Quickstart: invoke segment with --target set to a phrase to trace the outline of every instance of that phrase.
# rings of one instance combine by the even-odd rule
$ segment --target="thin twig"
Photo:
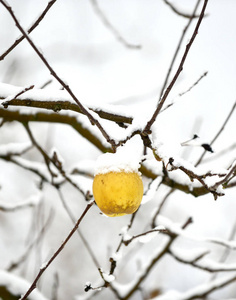
[[[31,39],[27,33],[20,24],[15,15],[10,5],[7,4],[4,0],[0,0],[0,1],[7,10],[13,19],[17,27],[21,32],[42,61],[51,74],[64,88],[69,94],[72,98],[77,104],[83,113],[87,116],[89,120],[92,125],[96,125],[97,127],[100,131],[107,141],[107,142],[111,144],[113,150],[115,153],[116,145],[116,144],[114,140],[110,138],[110,137],[97,119],[95,119],[92,115],[81,103],[72,91],[69,86],[69,85],[64,82],[57,74],[46,59]]]
[[[16,98],[20,96],[26,92],[34,88],[34,85],[32,85],[30,86],[25,88],[21,88],[23,89],[15,95],[11,96],[8,96],[6,100],[5,98],[6,102],[11,101],[11,100]]]
[[[9,266],[5,269],[8,271],[11,272],[22,264],[29,256],[30,251],[31,251],[36,244],[38,244],[39,241],[49,228],[50,223],[51,223],[54,216],[54,211],[50,210],[48,217],[45,222],[40,229],[33,241],[31,241],[24,253],[15,261],[11,262]]]
[[[197,84],[198,86],[198,84],[208,73],[209,72],[204,72],[204,74],[199,77],[201,78],[197,78],[199,79],[193,83],[187,90],[178,94],[178,97],[180,97],[191,91]],[[173,106],[174,102],[175,104],[174,100],[171,101],[173,102],[169,104],[161,110],[161,114],[163,112],[170,107]],[[174,98],[175,99],[177,96]]]
[[[229,248],[225,248],[223,253],[221,257],[220,258],[219,262],[221,263],[225,262],[229,255],[231,251],[231,249]],[[234,238],[236,231],[236,221],[234,224],[234,226],[233,226],[228,239],[229,241],[234,239]],[[216,278],[217,274],[213,274],[212,278],[210,279],[213,280]]]
[[[160,95],[160,100],[162,96],[165,89],[167,85],[167,83],[169,79],[170,74],[173,68],[173,66],[177,58],[177,56],[179,52],[185,36],[193,20],[193,18],[194,17],[190,18],[182,33],[176,49],[172,59],[167,73],[161,90]],[[200,0],[198,0],[193,11],[192,16],[194,16],[194,15],[196,12],[200,3]]]
[[[156,228],[150,230],[137,235],[133,236],[129,239],[123,241],[123,243],[127,246],[134,240],[138,238],[142,237],[149,234],[157,232],[158,233],[167,233],[169,232],[165,229],[163,228],[159,229],[157,228],[155,229]]]
[[[167,98],[175,83],[183,69],[184,64],[187,57],[190,49],[198,33],[206,8],[208,1],[209,0],[205,0],[197,23],[190,40],[186,47],[185,51],[182,57],[181,61],[177,70],[172,80],[166,90],[163,96],[159,102],[157,107],[153,115],[149,121],[147,123],[143,131],[143,135],[147,135],[151,133],[150,132],[151,127],[155,121],[163,106],[163,105]]]
[[[19,111],[13,111],[2,109],[0,107],[0,117],[4,119],[5,122],[17,121],[21,123],[34,122],[40,122],[59,123],[68,125],[75,129],[79,134],[85,138],[95,146],[103,152],[111,152],[111,148],[109,146],[105,146],[103,142],[90,130],[86,128],[75,116],[65,115],[67,114],[49,113],[40,112],[32,113],[22,113]]]
[[[216,189],[219,186],[225,184],[227,185],[227,181],[228,182],[233,179],[236,175],[236,162],[235,165],[233,165],[227,175],[221,180],[216,183],[214,183],[216,184],[212,187]]]
[[[222,272],[236,271],[235,265],[232,267],[225,267],[224,263],[223,265],[219,264],[216,268],[213,264],[213,266],[209,265],[204,265],[204,263],[198,263],[198,259],[199,260],[209,253],[209,251],[207,251],[200,257],[194,260],[188,260],[175,254],[173,250],[169,249],[168,251],[171,256],[181,263],[186,264],[201,270],[206,271],[211,273]]]
[[[93,251],[85,237],[82,233],[81,230],[77,230],[77,234],[78,233],[86,248],[92,259],[92,260],[97,268],[98,270],[100,266],[100,265]],[[77,221],[76,220],[66,202],[62,193],[61,189],[59,187],[58,189],[58,193],[64,208],[65,208],[66,211],[73,224]]]
[[[112,33],[118,41],[126,47],[132,49],[141,49],[141,45],[138,45],[132,44],[126,41],[124,38],[118,31],[111,23],[99,6],[97,0],[90,0],[91,3],[94,9],[94,10],[99,17],[103,23]]]
[[[156,226],[155,221],[157,217],[160,213],[164,205],[169,197],[169,196],[176,190],[172,188],[172,189],[169,190],[169,191],[162,200],[158,207],[158,208],[154,215],[152,219],[151,226],[151,228],[155,228]]]
[[[146,268],[145,272],[143,272],[126,295],[120,299],[124,300],[128,300],[138,289],[141,284],[147,277],[152,269],[161,258],[168,253],[168,251],[174,241],[174,240],[179,236],[174,234],[169,236],[171,237],[157,254],[149,263]],[[182,229],[185,229],[188,225],[192,223],[192,217],[188,218],[186,222],[183,224]]]
[[[189,14],[181,12],[180,10],[176,8],[173,4],[166,0],[163,0],[172,10],[173,11],[178,15],[182,17],[190,19],[197,18],[199,17],[199,15],[195,15],[196,10],[193,14]]]
[[[195,83],[191,85],[193,86],[191,86],[185,91],[181,93],[179,93],[179,96],[182,96],[191,91],[193,87],[194,88],[206,75],[207,77],[208,71],[207,71],[205,72],[204,72],[196,82],[193,82]]]
[[[52,6],[57,0],[52,0],[50,1],[49,1],[45,9],[44,10],[31,27],[27,30],[28,34],[30,34],[39,24],[42,21],[46,14]],[[22,35],[0,56],[0,61],[4,59],[19,43],[25,39],[25,37],[26,36]]]
[[[87,213],[94,203],[95,202],[92,202],[88,203],[85,209],[78,220],[77,221],[75,225],[61,245],[48,261],[40,268],[40,270],[35,278],[33,282],[29,288],[26,292],[20,299],[21,300],[26,300],[27,298],[36,287],[38,281],[41,277],[42,275],[49,266],[63,249],[66,245],[74,233],[75,233],[79,226],[81,222]]]
[[[211,147],[212,145],[217,139],[223,131],[226,125],[230,119],[236,107],[236,101],[235,101],[230,111],[223,124],[212,140],[210,144]],[[195,166],[198,166],[200,164],[206,153],[206,151],[204,151],[196,163]]]

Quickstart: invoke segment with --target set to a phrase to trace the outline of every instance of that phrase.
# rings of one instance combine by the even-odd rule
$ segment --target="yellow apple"
[[[116,172],[109,172],[102,174],[96,174],[93,183],[93,193],[95,201],[97,205],[103,213],[110,217],[121,216],[127,214],[132,214],[137,210],[140,205],[143,195],[143,183],[140,175],[136,172],[126,172],[121,170]]]

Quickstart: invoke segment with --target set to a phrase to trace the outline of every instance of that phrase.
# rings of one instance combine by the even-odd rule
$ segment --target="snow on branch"
[[[76,104],[78,105],[80,109],[87,117],[91,124],[92,125],[96,125],[106,140],[111,146],[114,152],[117,146],[114,140],[110,138],[110,137],[100,123],[88,110],[80,101],[73,92],[67,83],[65,83],[62,79],[55,71],[46,59],[43,54],[34,43],[27,33],[20,24],[13,11],[11,6],[3,0],[0,0],[3,6],[4,6],[11,16],[15,23],[15,24],[20,31],[41,60],[50,73],[61,85],[68,93]]]
[[[3,119],[3,123],[8,122],[17,121],[21,123],[35,122],[39,122],[58,123],[65,124],[71,126],[75,130],[82,136],[90,142],[96,147],[103,152],[107,152],[111,151],[109,147],[103,143],[99,137],[86,127],[83,124],[79,118],[73,115],[71,116],[67,114],[58,113],[36,112],[28,112],[24,113],[20,111],[5,110],[0,108],[0,115]]]
[[[157,218],[157,223],[160,224],[166,228],[168,234],[175,236],[181,236],[188,239],[198,242],[212,243],[225,247],[229,249],[236,250],[236,241],[232,240],[230,241],[208,237],[206,237],[194,236],[188,233],[184,230],[183,229],[181,225],[173,222],[168,218],[167,218],[162,215],[158,215]]]
[[[214,261],[205,257],[210,251],[206,249],[202,250],[197,250],[201,252],[195,254],[195,251],[191,249],[192,250],[188,250],[178,249],[174,246],[173,249],[169,249],[168,251],[172,257],[173,257],[178,261],[182,263],[190,265],[201,270],[213,273],[214,272],[227,272],[231,271],[235,272],[236,270],[236,264],[227,264]]]
[[[28,151],[28,150],[32,148],[32,144],[30,142],[26,142],[24,143],[9,143],[4,145],[0,145],[0,156],[6,156],[17,155],[21,155]]]
[[[63,110],[75,112],[84,114],[84,111],[81,110],[79,106],[75,104],[70,96],[65,90],[47,90],[34,88],[33,90],[28,89],[30,88],[19,87],[3,83],[0,83],[0,100],[1,104],[4,108],[8,108],[10,106],[16,106],[32,108],[38,108],[47,110],[51,110],[54,112],[59,112]],[[133,120],[132,112],[127,112],[128,108],[118,105],[108,105],[96,107],[93,105],[88,109],[97,113],[99,117],[115,122],[119,123],[131,124]],[[31,110],[29,113],[33,113]],[[36,114],[39,111],[35,111]]]
[[[29,286],[31,284],[24,279],[20,277],[3,270],[0,270],[0,287],[5,290],[4,291],[4,292],[7,297],[7,299],[19,299],[20,297]],[[36,289],[29,299],[32,300],[48,300],[37,290]]]
[[[17,210],[22,209],[29,207],[33,207],[39,204],[42,198],[41,192],[37,194],[31,196],[27,199],[23,201],[15,202],[17,203],[11,203],[4,201],[0,201],[0,211],[8,212],[12,212]]]
[[[183,292],[183,293],[175,291],[170,291],[160,296],[154,298],[154,300],[183,300],[198,299],[202,299],[204,298],[211,293],[226,286],[227,285],[235,281],[236,281],[236,274],[231,274],[233,275],[226,275],[223,277],[217,278],[206,283],[199,285],[198,286],[188,290],[187,292]]]

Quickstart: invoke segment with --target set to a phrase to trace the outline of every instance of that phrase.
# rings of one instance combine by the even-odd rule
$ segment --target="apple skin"
[[[138,208],[142,200],[143,194],[143,184],[142,179],[139,173],[133,172],[129,172],[121,171],[119,172],[110,172],[103,174],[97,174],[94,179],[93,184],[93,193],[95,201],[97,205],[104,214],[111,217],[120,216],[134,213]]]

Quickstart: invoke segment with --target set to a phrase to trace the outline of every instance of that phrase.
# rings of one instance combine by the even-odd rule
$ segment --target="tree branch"
[[[235,101],[229,113],[224,122],[217,133],[216,134],[215,136],[212,140],[210,144],[211,147],[212,145],[217,139],[223,131],[225,127],[230,119],[236,107],[236,101]],[[200,164],[206,153],[206,151],[204,151],[196,163],[195,166],[198,166]]]
[[[51,110],[55,112],[58,112],[62,110],[68,110],[79,113],[84,114],[84,113],[76,104],[72,103],[69,101],[49,101],[30,99],[19,99],[15,98],[10,100],[4,101],[0,104],[6,109],[10,106],[19,106],[26,107],[39,108],[49,110]],[[105,111],[97,108],[90,108],[88,109],[98,114],[101,118],[115,122],[119,124],[122,123],[132,124],[133,119],[132,117],[128,117],[121,115],[108,112]],[[0,96],[0,99],[4,99],[4,98]]]
[[[39,24],[43,19],[49,10],[52,6],[57,0],[52,0],[50,1],[49,1],[45,9],[44,10],[31,27],[27,30],[28,34],[30,34]],[[4,59],[17,45],[25,39],[25,36],[23,35],[21,35],[0,57],[0,61]]]
[[[182,17],[190,19],[197,18],[199,17],[199,15],[195,15],[195,11],[193,14],[189,14],[181,12],[180,10],[176,8],[173,4],[166,0],[163,0],[171,9],[173,11],[178,15]]]
[[[37,275],[32,284],[26,292],[21,298],[20,300],[26,300],[27,298],[32,292],[36,287],[38,281],[41,277],[42,275],[49,266],[63,249],[70,239],[74,233],[75,233],[79,226],[81,222],[87,213],[94,203],[95,202],[90,202],[86,207],[81,216],[77,221],[75,225],[61,245],[49,260],[49,261],[44,264],[40,269],[40,270]]]
[[[57,123],[66,124],[74,128],[78,133],[89,141],[99,149],[103,152],[111,152],[111,148],[104,145],[100,139],[95,136],[92,132],[84,127],[82,123],[80,123],[76,117],[62,114],[54,113],[47,113],[39,112],[32,114],[25,114],[18,111],[10,111],[3,109],[0,108],[0,118],[3,118],[5,122],[8,122],[17,121],[21,123],[34,122],[42,122]]]
[[[186,48],[178,68],[172,80],[167,88],[156,109],[153,115],[149,121],[147,123],[143,131],[143,134],[146,135],[150,134],[150,130],[157,117],[161,110],[163,105],[167,98],[175,83],[183,69],[184,64],[187,57],[190,49],[198,33],[199,28],[203,19],[208,0],[204,0],[204,3],[197,23],[191,38],[189,42],[186,46]]]
[[[93,117],[91,113],[84,107],[72,91],[69,86],[69,85],[64,82],[57,74],[37,47],[26,32],[22,27],[16,17],[11,7],[4,0],[0,0],[2,4],[7,10],[13,19],[17,27],[21,32],[42,61],[51,74],[64,88],[72,98],[77,104],[82,112],[87,116],[89,120],[92,125],[96,125],[108,143],[110,143],[114,152],[116,148],[116,144],[114,140],[109,137],[109,136],[102,126],[98,120]]]
[[[140,49],[141,47],[141,45],[135,45],[128,42],[124,39],[124,38],[118,31],[111,23],[101,9],[98,4],[97,0],[90,0],[94,10],[103,23],[112,33],[118,41],[126,47],[132,49]]]

